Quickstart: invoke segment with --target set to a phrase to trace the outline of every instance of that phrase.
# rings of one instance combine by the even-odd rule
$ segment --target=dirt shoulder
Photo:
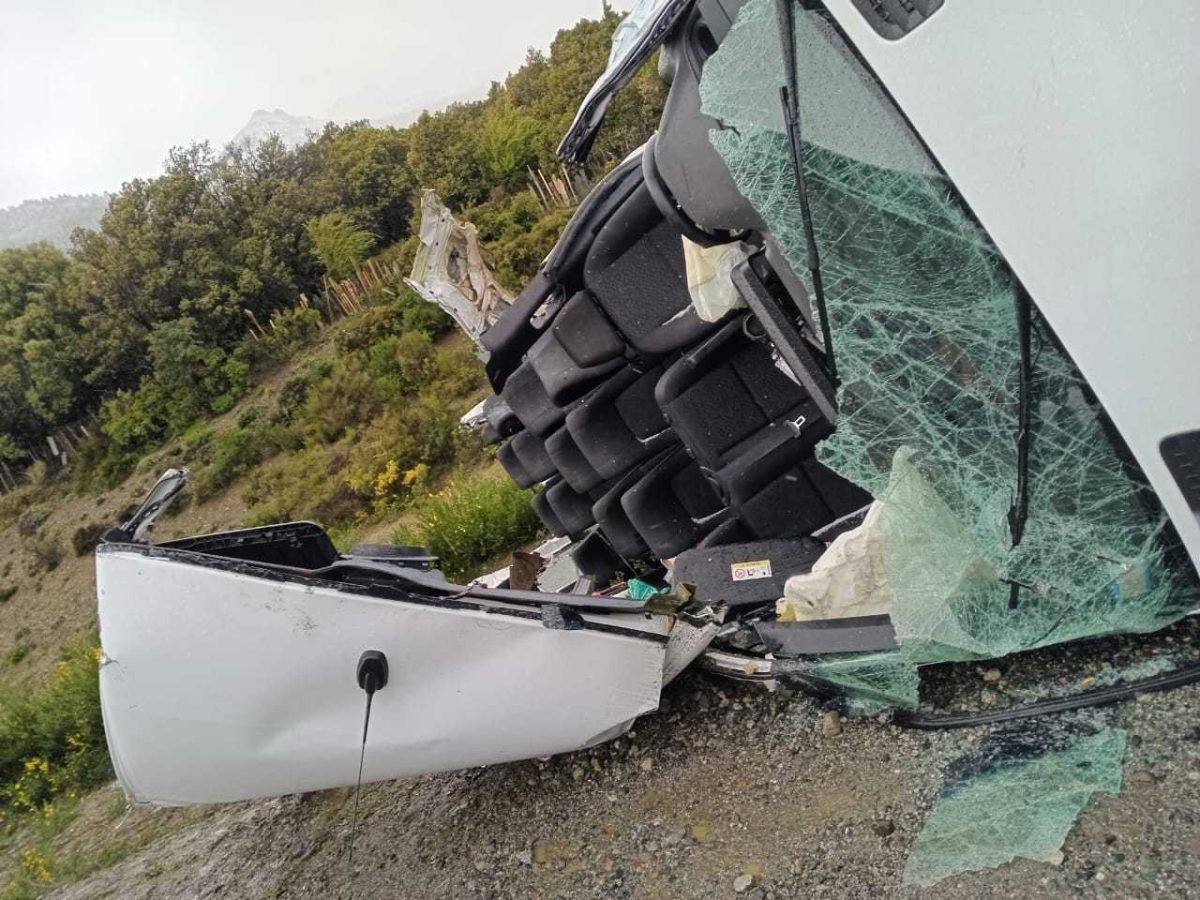
[[[365,787],[353,861],[349,857],[351,795],[345,790],[199,811],[135,810],[111,828],[153,831],[156,818],[172,824],[141,851],[53,896],[64,898],[317,897],[617,897],[644,898],[705,897],[1187,897],[1200,881],[1200,735],[1193,723],[1200,688],[1193,687],[1123,705],[1117,716],[1131,737],[1123,790],[1117,796],[1097,795],[1070,832],[1062,866],[1020,861],[998,869],[958,876],[925,891],[900,887],[904,860],[939,789],[943,766],[978,743],[984,730],[921,734],[871,720],[843,722],[835,735],[813,702],[689,675],[666,692],[662,708],[619,742],[559,757]],[[740,895],[734,881],[746,874],[753,879]]]

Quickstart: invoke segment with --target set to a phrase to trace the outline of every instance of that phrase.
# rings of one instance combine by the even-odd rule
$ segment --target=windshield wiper
[[[792,0],[777,0],[776,9],[785,70],[786,84],[779,89],[793,170],[796,183],[805,241],[806,257],[822,334],[827,372],[836,388],[838,380],[831,328],[828,316],[818,250],[804,173],[795,46],[794,42],[795,22]]]

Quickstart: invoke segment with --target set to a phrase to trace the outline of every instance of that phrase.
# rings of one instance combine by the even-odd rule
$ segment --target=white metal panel
[[[666,647],[662,641],[590,630],[549,630],[539,620],[352,595],[328,588],[272,580],[125,551],[99,553],[97,571],[102,648],[101,698],[111,755],[120,780],[133,800],[169,804],[231,801],[353,784],[356,777],[365,697],[354,680],[359,656],[367,648],[383,651],[390,662],[390,681],[375,697],[364,774],[367,781],[543,756],[576,749],[657,707]],[[621,615],[615,621],[662,633],[666,619]]]
[[[886,42],[875,33],[848,0],[826,0],[829,9],[920,133],[1030,292],[1099,397],[1163,501],[1194,560],[1200,567],[1200,525],[1163,463],[1158,446],[1163,436],[1200,427],[1200,201],[1200,115],[1200,6],[1192,0],[1131,4],[1117,0],[950,0],[928,21],[900,41]]]

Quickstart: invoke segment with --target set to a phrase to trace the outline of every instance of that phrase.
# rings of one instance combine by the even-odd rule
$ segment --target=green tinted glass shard
[[[1155,631],[1197,606],[1200,590],[1152,489],[1110,441],[1109,427],[1081,376],[1041,321],[1035,323],[1028,517],[1021,543],[1014,547],[1008,518],[1016,490],[1020,344],[1014,286],[1008,267],[891,104],[820,14],[797,9],[796,39],[805,171],[842,384],[837,432],[817,450],[822,462],[872,491],[884,507],[880,525],[886,536],[885,569],[895,598],[892,615],[903,657],[913,663],[986,658],[1102,633]],[[703,109],[723,125],[709,135],[740,189],[760,213],[797,272],[805,272],[805,240],[778,96],[784,76],[773,0],[752,0],[705,69],[701,87]],[[1019,603],[1009,608],[1014,583]]]
[[[1037,861],[1060,862],[1061,847],[1074,821],[1095,792],[1118,793],[1126,739],[1123,730],[1111,728],[1078,738],[1061,748],[1048,750],[1030,758],[1001,759],[971,776],[947,785],[928,818],[908,858],[903,878],[905,884],[929,885],[947,877],[964,872],[995,867],[1020,857]]]
[[[797,680],[835,689],[846,698],[846,711],[855,715],[874,715],[886,709],[896,707],[912,709],[918,705],[919,678],[916,666],[894,651],[856,654],[837,654],[814,658],[773,661],[773,674],[784,681]]]

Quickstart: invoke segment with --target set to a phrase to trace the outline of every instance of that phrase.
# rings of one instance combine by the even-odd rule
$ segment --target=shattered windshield
[[[631,10],[614,31],[608,63],[604,71],[585,97],[574,121],[559,146],[558,154],[568,161],[581,162],[587,157],[610,100],[629,80],[641,65],[661,44],[676,22],[691,5],[694,0],[636,0]]]
[[[1197,605],[1197,584],[1191,566],[1173,562],[1178,542],[1150,486],[1110,440],[1106,420],[1083,379],[1041,318],[1035,316],[1027,525],[1016,543],[1008,521],[1017,488],[1020,364],[1015,282],[1003,259],[896,111],[821,14],[797,9],[795,36],[805,173],[842,381],[838,431],[818,449],[822,462],[872,492],[882,506],[878,519],[899,657],[906,665],[990,657],[1102,633],[1156,630]],[[703,111],[723,124],[709,134],[740,189],[762,215],[797,271],[805,271],[805,240],[778,93],[785,74],[773,0],[751,0],[706,68],[701,87]],[[909,690],[886,691],[875,681],[872,694],[916,698]],[[865,675],[857,667],[842,681],[860,687]],[[837,683],[842,674],[832,670],[821,677]],[[897,677],[890,661],[883,675]]]

